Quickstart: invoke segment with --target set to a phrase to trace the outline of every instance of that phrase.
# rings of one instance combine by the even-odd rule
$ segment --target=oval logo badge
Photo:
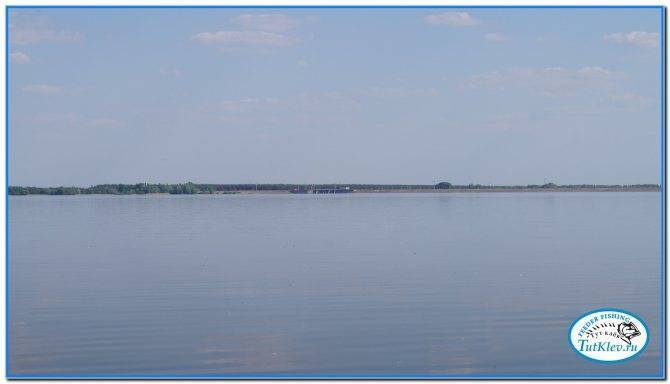
[[[605,308],[592,311],[583,315],[572,324],[569,335],[572,348],[578,353],[588,358],[599,362],[614,363],[630,359],[639,354],[646,348],[648,341],[648,330],[645,323],[635,315],[619,309]]]

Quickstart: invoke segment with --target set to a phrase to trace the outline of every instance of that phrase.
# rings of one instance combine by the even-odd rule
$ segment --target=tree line
[[[9,195],[67,195],[90,194],[108,194],[121,195],[162,193],[167,194],[196,194],[231,193],[245,191],[283,191],[299,189],[308,189],[319,188],[330,189],[347,186],[354,189],[366,190],[413,189],[433,189],[434,185],[404,185],[350,184],[345,185],[337,184],[199,184],[189,182],[176,184],[151,184],[147,183],[127,184],[103,184],[86,187],[63,186],[55,187],[37,187],[9,186]]]

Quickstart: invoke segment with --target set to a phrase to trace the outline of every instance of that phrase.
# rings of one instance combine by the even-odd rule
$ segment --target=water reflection
[[[13,373],[237,374],[244,373],[340,374],[650,374],[659,372],[660,272],[660,195],[656,193],[470,193],[462,194],[356,194],[344,196],[133,196],[19,197],[10,199],[10,368]],[[619,307],[641,315],[650,327],[651,342],[640,358],[620,366],[589,363],[572,352],[566,341],[569,324],[581,314],[597,307]]]

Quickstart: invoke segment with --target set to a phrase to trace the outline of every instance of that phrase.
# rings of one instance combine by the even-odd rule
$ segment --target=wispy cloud
[[[480,21],[472,16],[466,12],[445,12],[443,13],[430,15],[425,17],[424,20],[427,23],[433,25],[443,25],[453,27],[470,27],[475,26],[480,24]]]
[[[398,99],[403,98],[409,98],[432,97],[438,95],[439,91],[435,88],[406,87],[402,86],[371,86],[350,91],[351,96],[379,99],[389,99],[394,98]]]
[[[118,127],[123,125],[123,123],[117,119],[106,117],[83,117],[82,115],[81,119],[82,123],[86,124],[89,126],[97,128],[98,127],[102,128],[107,127]]]
[[[507,41],[507,36],[501,33],[495,32],[491,33],[489,33],[485,34],[484,39],[490,42],[499,43]]]
[[[271,126],[282,123],[300,124],[313,119],[316,114],[321,115],[325,121],[331,117],[322,109],[322,104],[318,95],[304,95],[300,94],[281,98],[272,96],[256,97],[246,97],[226,99],[217,103],[204,105],[200,113],[201,116],[209,120],[219,123],[237,125],[255,124],[260,123]],[[337,109],[340,105],[331,101],[329,108]]]
[[[634,92],[624,92],[620,93],[614,93],[609,95],[610,100],[630,108],[637,108],[644,107],[648,106],[652,104],[652,100],[646,97]]]
[[[22,90],[27,93],[42,95],[51,95],[60,94],[64,92],[63,88],[59,86],[50,85],[46,84],[33,84],[31,85],[23,86]]]
[[[632,31],[634,32],[624,33],[620,32],[616,33],[607,34],[603,36],[604,40],[607,41],[623,44],[627,44],[650,48],[659,47],[659,40],[660,36],[659,33],[652,32],[638,31]]]
[[[625,76],[622,72],[612,70],[596,66],[588,66],[577,69],[570,69],[559,67],[531,68],[522,68],[491,71],[472,76],[468,85],[475,88],[492,88],[496,89],[525,88],[546,96],[556,96],[572,94],[589,89],[609,89]]]
[[[465,88],[484,88],[501,91],[507,94],[513,90],[530,92],[535,95],[563,100],[551,108],[557,113],[590,114],[599,114],[608,113],[623,108],[630,110],[637,110],[651,106],[658,101],[626,88],[628,84],[628,78],[623,72],[597,66],[587,66],[575,69],[556,67],[510,69],[485,72],[471,77]],[[569,103],[566,107],[565,102]]]
[[[439,92],[432,88],[409,88],[397,86],[370,86],[351,89],[293,94],[280,97],[272,96],[232,98],[202,106],[201,116],[216,122],[230,124],[242,124],[261,123],[270,125],[277,124],[312,124],[353,119],[364,110],[363,106],[371,103],[377,105],[387,103],[395,104],[407,99],[432,98]]]
[[[84,40],[84,36],[80,32],[57,28],[50,25],[47,18],[41,17],[34,17],[30,15],[22,14],[13,14],[12,19],[9,24],[9,39],[11,43],[19,45],[35,44],[40,43],[76,43]]]
[[[298,20],[282,14],[245,14],[237,17],[235,21],[245,29],[258,30],[272,32],[285,32],[292,29],[298,25]]]
[[[296,38],[277,33],[262,31],[218,31],[216,32],[202,32],[197,34],[192,37],[193,40],[201,44],[212,45],[256,46],[275,47],[283,47],[292,45],[296,43]]]
[[[182,72],[180,69],[176,68],[163,68],[159,69],[159,74],[163,76],[169,76],[176,77],[181,76]]]
[[[621,78],[623,74],[622,72],[608,69],[596,66],[586,66],[588,67],[583,67],[576,70],[577,76],[587,79],[612,79]]]
[[[30,56],[22,52],[13,52],[8,56],[10,56],[10,60],[14,63],[19,64],[25,64],[30,62],[31,61]]]
[[[10,29],[10,42],[18,45],[39,43],[44,42],[69,43],[75,43],[83,40],[83,35],[79,33],[70,31],[60,30],[33,29],[31,28],[21,29]]]
[[[87,116],[77,113],[58,113],[54,114],[37,114],[18,118],[22,122],[31,124],[65,126],[74,127],[72,126],[91,128],[112,128],[122,126],[122,122],[116,119],[102,116],[102,117]]]

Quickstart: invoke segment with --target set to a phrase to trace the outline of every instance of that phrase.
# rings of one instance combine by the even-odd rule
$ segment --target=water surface
[[[661,228],[660,193],[495,193],[299,195],[101,196],[22,196],[9,198],[9,367],[11,374],[171,374],[178,375],[289,374],[548,375],[579,374],[654,375],[660,372]],[[650,344],[637,359],[621,364],[597,364],[580,357],[571,350],[567,340],[569,325],[582,313],[601,307],[618,307],[638,314],[649,326]]]

